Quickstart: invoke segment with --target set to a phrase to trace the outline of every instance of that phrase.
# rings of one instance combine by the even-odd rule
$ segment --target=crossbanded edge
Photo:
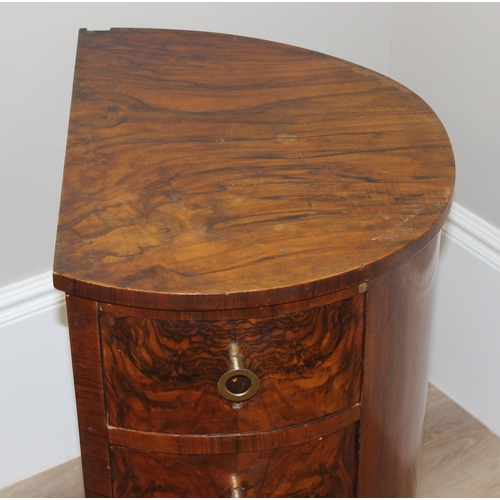
[[[64,294],[54,289],[52,283],[52,271],[47,272],[39,275],[7,286],[0,289],[0,328],[61,305],[64,303]],[[449,217],[443,228],[443,233],[445,237],[457,244],[496,271],[500,273],[500,230],[457,203],[453,203]]]

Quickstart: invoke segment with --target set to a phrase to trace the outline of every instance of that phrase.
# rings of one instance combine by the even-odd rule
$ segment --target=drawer
[[[358,423],[336,432],[303,444],[249,453],[204,455],[182,455],[134,450],[116,446],[110,446],[111,469],[114,497],[231,497],[234,488],[240,488],[239,492],[249,497],[355,497],[355,479],[357,471],[357,457]]]
[[[182,319],[169,318],[168,312],[149,312],[153,317],[140,316],[139,310],[107,307],[100,314],[106,401],[109,426],[150,432],[192,434],[255,432],[277,429],[321,418],[352,406],[360,401],[364,314],[364,293],[343,300],[271,317],[253,317],[250,311],[246,317],[234,319],[201,319],[193,314]],[[231,351],[236,345],[242,366],[251,371],[258,379],[259,389],[251,399],[243,402],[230,401],[221,396],[218,386],[221,377],[231,369]]]

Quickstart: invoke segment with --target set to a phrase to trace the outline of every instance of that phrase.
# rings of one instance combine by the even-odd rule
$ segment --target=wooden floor
[[[419,497],[495,497],[500,498],[500,438],[496,436],[469,414],[431,385],[429,390],[424,431],[424,442]]]
[[[419,497],[500,497],[500,438],[493,434],[465,411],[431,385],[429,392],[426,415],[422,466]],[[84,493],[79,459],[75,459],[60,466],[1,490],[0,497],[9,498],[27,497],[32,498],[60,498],[83,497]]]

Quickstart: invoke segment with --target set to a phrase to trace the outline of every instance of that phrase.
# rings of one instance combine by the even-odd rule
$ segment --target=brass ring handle
[[[243,367],[243,363],[239,355],[237,344],[234,342],[229,345],[230,363],[231,369],[222,375],[218,382],[218,390],[221,396],[228,401],[237,402],[243,402],[253,397],[258,392],[260,385],[259,379],[255,373]]]
[[[235,402],[240,402],[245,401],[253,397],[258,392],[260,385],[259,378],[252,371],[245,369],[229,370],[219,379],[218,388],[220,395],[227,400]]]

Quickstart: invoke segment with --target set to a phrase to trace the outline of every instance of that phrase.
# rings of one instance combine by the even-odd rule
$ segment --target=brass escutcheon
[[[218,390],[221,396],[228,401],[237,402],[245,401],[251,398],[258,392],[260,385],[259,379],[255,373],[243,367],[243,363],[238,351],[238,347],[236,342],[232,342],[229,347],[230,370],[223,374],[219,380],[218,385]]]

